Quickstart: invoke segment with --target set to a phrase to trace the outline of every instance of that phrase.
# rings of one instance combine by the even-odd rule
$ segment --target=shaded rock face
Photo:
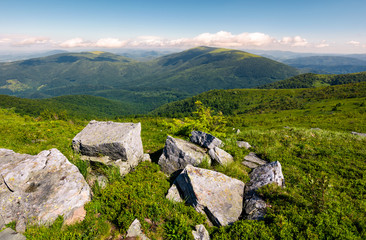
[[[93,120],[80,132],[73,139],[72,143],[74,151],[83,155],[83,160],[97,161],[109,165],[114,165],[120,168],[121,175],[127,174],[132,168],[137,166],[140,161],[144,158],[143,153],[143,148],[140,133],[141,135],[141,124],[128,123],[104,122],[99,122]]]
[[[220,226],[224,226],[233,223],[238,220],[242,212],[243,206],[244,187],[245,185],[242,181],[231,178],[221,173],[209,170],[193,167],[192,165],[188,165],[176,179],[174,183],[179,191],[181,196],[185,199],[187,203],[193,206],[198,212],[205,213],[213,225]]]
[[[184,169],[189,163],[194,166],[198,166],[205,158],[210,164],[210,159],[203,149],[191,143],[181,139],[175,138],[168,136],[166,140],[165,146],[163,150],[163,153],[159,159],[158,163],[160,166],[163,172],[170,175],[178,170]]]
[[[257,195],[256,191],[260,188],[268,184],[274,183],[281,187],[285,187],[285,182],[280,162],[276,161],[277,162],[272,162],[258,167],[254,169],[250,175],[250,181],[246,184],[245,189],[245,201],[244,210],[247,219],[256,220],[263,219],[266,212],[266,203]]]
[[[219,164],[222,165],[226,165],[233,162],[234,160],[232,156],[230,154],[223,150],[217,147],[210,149],[208,153],[212,160],[213,160]]]
[[[223,142],[219,139],[210,134],[199,131],[192,131],[191,134],[190,141],[200,146],[205,148],[212,149],[215,147],[219,147],[222,143]]]
[[[27,223],[35,223],[46,224],[51,223],[60,215],[64,216],[65,221],[82,220],[85,215],[80,217],[80,210],[85,204],[91,200],[91,190],[76,166],[70,163],[64,155],[58,149],[45,150],[34,156],[25,154],[20,154],[8,149],[0,149],[0,172],[1,176],[0,183],[0,214],[5,224],[13,221],[17,222],[17,231],[24,231]]]

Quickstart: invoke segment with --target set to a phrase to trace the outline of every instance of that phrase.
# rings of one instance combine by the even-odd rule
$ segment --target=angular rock
[[[258,167],[253,170],[250,175],[250,181],[246,184],[245,189],[245,199],[244,210],[247,219],[256,220],[263,219],[266,212],[266,203],[255,193],[258,189],[268,184],[274,183],[281,187],[285,187],[285,182],[280,162],[276,161]]]
[[[137,166],[140,161],[144,158],[141,137],[141,123],[119,123],[108,121],[110,122],[100,122],[93,120],[80,132],[73,139],[72,143],[74,151],[83,155],[82,159],[101,162],[108,165],[113,165],[119,167],[121,175],[125,175],[133,168]]]
[[[245,161],[244,159],[241,164],[249,168],[253,169],[259,166],[261,166],[257,164],[249,161]]]
[[[197,231],[192,231],[192,234],[195,240],[210,240],[209,234],[204,225],[200,224],[195,226],[196,230]]]
[[[161,170],[165,173],[170,175],[171,174],[178,170],[184,169],[189,163],[194,166],[198,166],[202,161],[206,159],[210,164],[210,159],[203,149],[191,143],[181,139],[175,138],[168,136],[166,140],[165,146],[163,150],[163,154],[160,157],[158,163],[161,167]]]
[[[224,226],[233,223],[239,219],[243,209],[244,183],[239,180],[231,178],[221,173],[213,171],[194,167],[191,165],[187,165],[186,167],[174,182],[180,192],[182,197],[199,212],[206,214],[211,223],[217,226]]]
[[[248,142],[242,141],[237,141],[236,143],[239,148],[244,148],[248,149],[252,147]]]
[[[21,234],[16,232],[10,228],[8,228],[4,229],[4,230],[0,232],[0,240],[26,240],[26,238],[25,236]]]
[[[91,190],[76,166],[70,163],[64,155],[57,149],[46,150],[41,152],[37,155],[20,154],[8,149],[0,149],[0,172],[1,176],[0,183],[0,214],[6,224],[13,221],[17,222],[17,230],[25,231],[25,224],[33,223],[46,224],[51,223],[60,215],[64,216],[65,221],[75,218],[75,212],[91,200]]]
[[[199,131],[192,131],[191,134],[190,141],[202,147],[206,148],[211,149],[215,147],[219,147],[222,143],[223,142],[219,139],[210,134]]]
[[[173,184],[168,191],[167,196],[166,194],[166,198],[172,201],[179,202],[183,202],[183,200],[180,195],[179,190],[177,188],[175,184]]]
[[[233,162],[234,160],[232,156],[230,154],[223,150],[217,147],[210,149],[208,153],[212,160],[216,161],[218,164],[222,165],[226,165]]]
[[[267,164],[267,162],[263,160],[258,157],[257,156],[254,152],[250,152],[247,156],[244,157],[244,161],[245,159],[246,161],[254,163],[258,165],[262,165]]]
[[[133,238],[143,240],[149,240],[149,238],[143,233],[141,229],[141,225],[138,219],[135,219],[132,223],[127,231],[127,232],[126,238]]]

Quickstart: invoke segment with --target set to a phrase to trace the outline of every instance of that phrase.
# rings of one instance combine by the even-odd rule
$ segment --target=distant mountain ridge
[[[118,55],[100,51],[76,53],[63,53],[50,56],[7,63],[0,63],[0,94],[4,94],[32,98],[46,98],[64,95],[75,95],[84,94],[98,96],[130,103],[137,104],[146,111],[150,110],[165,103],[213,89],[249,88],[284,79],[299,74],[296,69],[278,62],[252,54],[237,50],[205,47],[198,47],[178,53],[171,54],[148,61],[142,62]]]

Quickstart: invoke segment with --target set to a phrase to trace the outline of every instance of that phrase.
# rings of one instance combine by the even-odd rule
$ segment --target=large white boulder
[[[85,214],[84,205],[91,200],[91,191],[89,186],[76,166],[70,163],[66,157],[57,149],[46,150],[41,152],[37,155],[20,154],[8,149],[0,149],[0,172],[1,176],[0,183],[0,214],[5,224],[13,221],[17,222],[17,231],[23,232],[26,226],[29,222],[33,223],[48,224],[53,222],[58,216],[63,215],[65,220],[69,223],[84,219]]]

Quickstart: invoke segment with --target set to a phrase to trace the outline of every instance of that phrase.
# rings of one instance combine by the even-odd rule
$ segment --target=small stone
[[[210,237],[208,232],[203,224],[200,224],[195,226],[196,230],[195,232],[193,229],[192,234],[195,240],[210,240]]]
[[[239,148],[244,148],[248,149],[252,147],[248,142],[242,141],[237,141],[236,143]]]
[[[127,231],[126,239],[127,238],[134,238],[144,240],[149,240],[149,238],[143,233],[141,229],[141,225],[138,219],[135,219],[132,223]]]
[[[222,141],[214,136],[210,134],[199,131],[192,131],[191,134],[190,141],[202,147],[206,148],[211,149],[215,147],[219,147],[222,143]]]
[[[183,202],[183,200],[180,195],[176,185],[174,184],[173,184],[168,191],[167,196],[166,194],[166,198],[172,201],[179,202]]]
[[[351,132],[351,134],[360,136],[365,137],[366,137],[366,133],[362,133],[356,132],[352,131],[354,132]]]
[[[213,160],[219,164],[222,165],[226,165],[233,162],[234,160],[232,156],[230,154],[223,150],[217,147],[210,149],[208,153],[212,160]]]
[[[254,163],[258,165],[262,165],[267,164],[267,162],[259,158],[254,152],[250,152],[247,156],[244,157],[244,161],[245,159],[246,161]]]

